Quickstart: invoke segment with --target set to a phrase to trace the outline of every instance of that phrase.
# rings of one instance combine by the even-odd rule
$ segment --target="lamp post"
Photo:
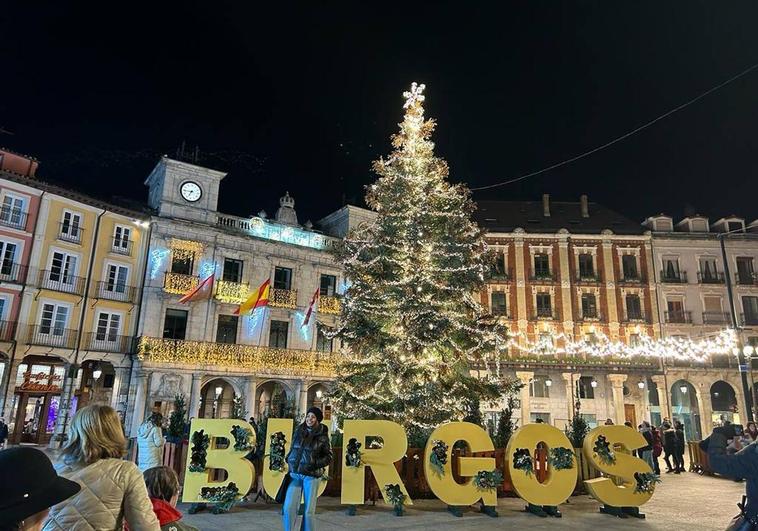
[[[214,412],[214,413],[213,417],[216,418],[219,413],[220,407],[220,401],[223,390],[223,387],[219,385],[215,389]]]
[[[729,266],[724,239],[730,233],[719,233],[717,236],[719,240],[722,253],[722,258],[724,265],[724,274],[726,282],[730,313],[733,328],[738,335],[738,345],[743,347],[742,337],[739,331],[737,316]],[[742,370],[745,366],[745,354],[741,348],[737,353],[745,403],[745,408],[748,421],[751,422],[754,420],[753,409],[750,403],[751,393],[753,385],[748,386],[748,377],[747,370]],[[751,373],[751,381],[752,379],[752,359],[750,359]]]

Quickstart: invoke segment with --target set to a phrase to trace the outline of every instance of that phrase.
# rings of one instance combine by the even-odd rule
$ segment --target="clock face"
[[[191,181],[187,181],[181,185],[180,190],[181,195],[186,201],[191,202],[196,202],[201,198],[202,194],[202,190],[198,184]]]

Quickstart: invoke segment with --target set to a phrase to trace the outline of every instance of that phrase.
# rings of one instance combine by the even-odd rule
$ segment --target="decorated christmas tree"
[[[336,252],[350,283],[345,295],[340,325],[335,333],[348,346],[331,399],[340,415],[346,418],[380,418],[398,422],[410,431],[428,431],[443,422],[462,419],[477,401],[486,404],[514,390],[516,384],[489,376],[505,348],[506,330],[481,307],[474,294],[482,289],[491,263],[482,232],[471,220],[474,205],[466,186],[449,184],[447,162],[434,156],[434,145],[430,138],[436,123],[424,119],[424,85],[414,85],[405,95],[405,115],[398,134],[392,136],[393,153],[373,163],[379,179],[367,189],[366,202],[378,215],[375,221],[351,233]],[[472,375],[472,369],[482,369],[479,375]]]
[[[177,393],[174,400],[174,408],[169,417],[169,423],[167,431],[167,439],[171,442],[175,443],[180,441],[184,438],[187,424],[187,414],[185,396]]]

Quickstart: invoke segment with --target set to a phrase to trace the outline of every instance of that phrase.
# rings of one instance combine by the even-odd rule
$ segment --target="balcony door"
[[[60,337],[64,335],[67,324],[69,313],[69,307],[52,303],[45,303],[42,310],[39,329],[39,334],[50,335]]]
[[[753,282],[754,272],[753,260],[752,257],[738,257],[736,260],[737,267],[737,271],[739,282],[743,284],[748,284]]]
[[[78,257],[64,252],[54,251],[52,259],[49,274],[49,281],[59,283],[66,286],[73,287],[77,271]]]

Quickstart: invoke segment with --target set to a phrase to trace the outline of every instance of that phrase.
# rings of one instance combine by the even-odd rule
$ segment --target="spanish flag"
[[[269,301],[270,283],[270,278],[264,281],[259,288],[252,293],[244,303],[240,305],[234,313],[237,315],[243,315],[259,307],[267,306]]]
[[[215,273],[214,273],[200,283],[197,288],[186,294],[178,301],[183,304],[200,300],[210,299],[212,295],[215,278]]]

